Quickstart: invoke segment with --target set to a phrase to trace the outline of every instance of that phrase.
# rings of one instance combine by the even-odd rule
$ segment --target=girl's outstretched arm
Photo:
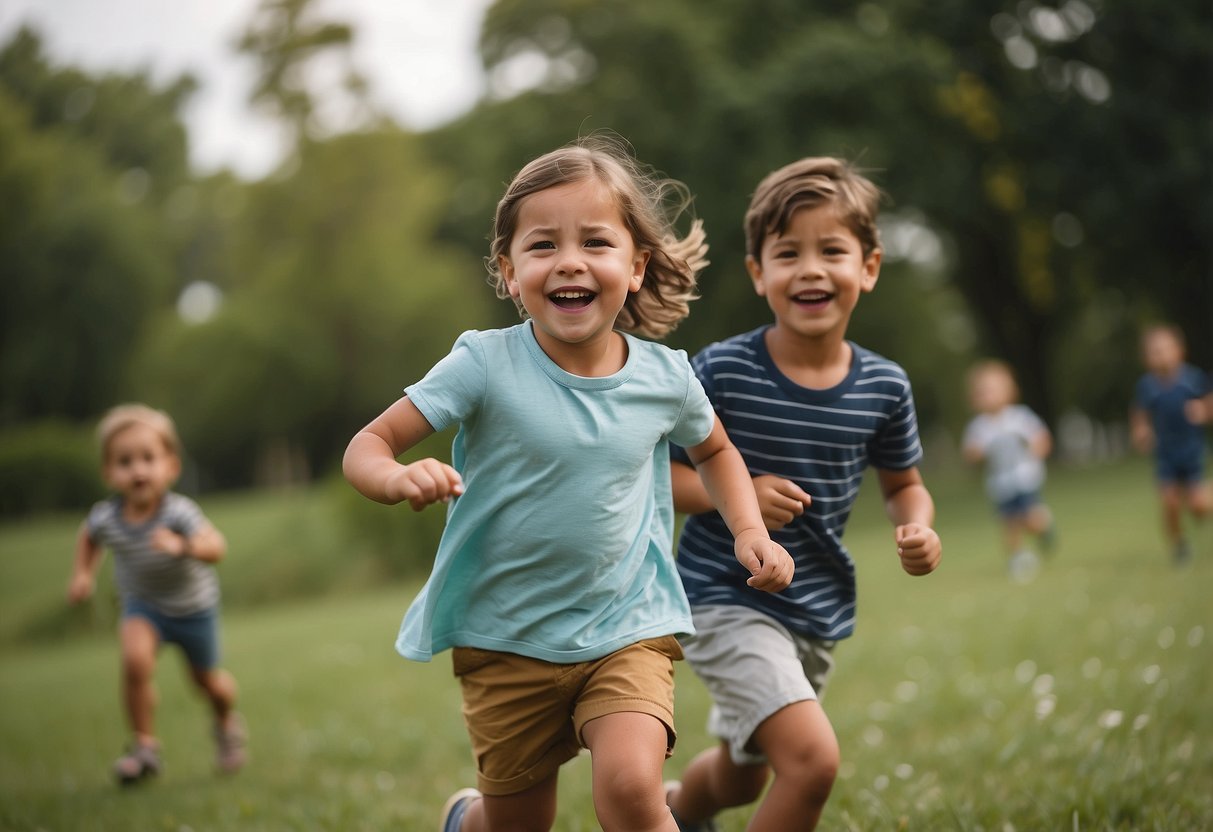
[[[771,540],[767,531],[750,476],[741,455],[729,440],[720,420],[716,419],[712,432],[702,444],[687,448],[688,455],[694,464],[704,488],[735,538],[735,551],[738,561],[750,571],[752,576],[747,582],[751,587],[776,593],[787,587],[795,570],[792,559],[783,547]]]
[[[405,395],[354,436],[347,448],[343,460],[343,472],[348,481],[364,496],[381,503],[392,504],[408,501],[414,510],[419,511],[428,505],[461,494],[463,487],[460,475],[452,467],[433,458],[425,458],[406,465],[396,462],[397,457],[434,432],[432,427],[415,405]]]

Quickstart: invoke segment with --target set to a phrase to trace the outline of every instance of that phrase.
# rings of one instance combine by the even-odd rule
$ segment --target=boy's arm
[[[768,530],[773,531],[784,527],[796,517],[801,515],[811,503],[811,497],[793,481],[772,475],[760,475],[753,478],[752,482],[765,526]],[[677,461],[671,461],[671,476],[675,510],[687,514],[707,513],[715,508],[696,470],[690,466]]]
[[[1048,458],[1052,452],[1053,446],[1053,441],[1051,431],[1042,423],[1040,428],[1030,437],[1029,444],[1029,449],[1032,454],[1039,459],[1044,460]]]
[[[1147,453],[1152,449],[1154,441],[1153,431],[1148,413],[1143,409],[1137,406],[1133,406],[1129,413],[1132,445],[1141,453]]]
[[[352,438],[343,457],[343,471],[346,478],[360,493],[375,501],[391,505],[407,500],[416,512],[428,505],[463,493],[461,476],[452,467],[433,458],[425,458],[406,465],[397,462],[395,458],[434,432],[430,423],[410,399],[404,395]]]
[[[154,549],[175,557],[190,557],[213,564],[221,561],[227,553],[227,543],[224,535],[208,522],[204,521],[188,537],[163,526],[154,529],[149,542]]]
[[[942,546],[938,535],[932,528],[934,520],[934,504],[917,468],[913,467],[905,470],[877,469],[887,515],[894,526],[897,549],[904,570],[911,575],[926,575],[938,567],[941,558]]]
[[[96,569],[104,553],[102,547],[90,538],[86,523],[82,523],[76,538],[72,572],[69,579],[68,598],[70,603],[75,604],[88,599],[94,591]]]
[[[696,467],[690,474],[698,473],[697,479],[735,538],[735,553],[739,562],[752,573],[747,584],[763,591],[779,592],[790,583],[795,568],[790,556],[783,547],[771,540],[767,532],[748,471],[740,454],[728,438],[717,417],[711,433],[703,443],[687,448],[687,454]]]

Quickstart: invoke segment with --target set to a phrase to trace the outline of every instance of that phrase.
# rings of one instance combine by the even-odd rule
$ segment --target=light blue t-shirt
[[[557,663],[594,660],[645,638],[693,632],[688,605],[671,553],[674,518],[669,475],[668,442],[694,446],[705,440],[713,427],[714,412],[684,353],[627,335],[628,357],[622,370],[608,377],[587,378],[566,373],[541,350],[529,321],[506,329],[463,333],[445,358],[405,393],[437,431],[458,423],[451,463],[463,478],[465,493],[452,501],[431,576],[404,616],[396,647],[406,658],[425,661],[448,647],[467,646],[513,653]]]

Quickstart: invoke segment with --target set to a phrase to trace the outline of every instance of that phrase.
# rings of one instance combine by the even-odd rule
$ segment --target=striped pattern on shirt
[[[196,558],[172,556],[153,549],[149,540],[152,530],[162,525],[181,535],[190,537],[207,521],[198,505],[190,498],[170,491],[165,495],[155,516],[142,524],[132,525],[122,517],[122,499],[116,496],[94,505],[86,521],[88,538],[112,551],[115,565],[115,581],[123,602],[134,599],[147,603],[166,615],[178,617],[191,615],[217,606],[221,597],[218,579],[214,566]]]
[[[716,511],[687,518],[678,546],[678,567],[691,605],[740,604],[768,613],[794,632],[822,639],[840,639],[853,634],[856,596],[854,563],[841,538],[867,466],[903,471],[918,464],[922,455],[910,382],[901,366],[852,343],[852,368],[841,384],[826,390],[807,389],[792,382],[775,366],[764,343],[764,327],[706,347],[691,362],[734,445],[739,449],[752,476],[770,474],[794,481],[812,496],[812,505],[803,515],[771,535],[792,554],[797,569],[791,586],[779,594],[759,592],[745,585],[749,574],[735,559],[732,535]],[[675,460],[689,462],[681,448],[673,450]]]

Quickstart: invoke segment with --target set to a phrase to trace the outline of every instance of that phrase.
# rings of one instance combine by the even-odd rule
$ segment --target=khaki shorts
[[[454,675],[460,679],[463,697],[463,712],[477,766],[479,791],[489,795],[508,795],[521,792],[551,776],[565,762],[575,757],[583,746],[582,731],[588,721],[613,713],[636,712],[652,715],[667,727],[667,758],[675,745],[674,719],[673,662],[682,658],[682,649],[673,635],[635,643],[597,660],[571,664],[557,664],[509,653],[463,647],[453,649]]]

